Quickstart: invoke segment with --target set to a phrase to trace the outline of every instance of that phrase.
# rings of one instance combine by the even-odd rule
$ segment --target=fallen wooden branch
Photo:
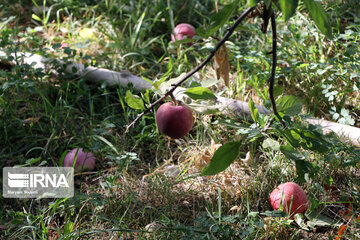
[[[340,138],[344,140],[348,140],[356,147],[360,148],[360,128],[338,123],[316,118],[306,118],[305,121],[310,124],[315,125],[319,125],[322,127],[322,131],[324,135],[328,134],[332,132],[336,134]],[[226,98],[222,97],[218,97],[217,102],[222,105],[226,107],[228,113],[233,113],[240,116],[245,117],[250,117],[250,109],[247,102],[240,101]],[[273,113],[266,108],[262,106],[256,106],[260,114],[264,114],[265,115]]]
[[[247,102],[231,99],[223,97],[217,97],[216,103],[221,106],[222,113],[229,114],[233,114],[237,115],[241,117],[250,118],[251,114],[251,112]],[[265,115],[270,114],[273,112],[272,111],[262,106],[256,105],[254,106],[257,108],[259,113]]]
[[[315,125],[320,125],[322,128],[323,134],[328,134],[332,132],[333,132],[342,139],[344,140],[348,140],[356,147],[360,148],[360,128],[355,127],[347,125],[329,121],[321,119],[313,118],[306,118],[308,119],[304,119],[309,123]]]
[[[66,73],[73,74],[79,78],[83,78],[88,81],[100,83],[105,82],[111,86],[119,84],[124,87],[126,87],[131,83],[136,90],[140,91],[144,89],[151,88],[152,84],[142,78],[134,75],[127,71],[118,72],[102,68],[96,68],[90,66],[86,67],[82,64],[76,63],[69,63],[67,64],[61,61],[57,60],[57,65],[66,65],[65,69],[64,69]],[[27,64],[32,65],[33,68],[42,68],[45,72],[51,70],[54,74],[58,74],[52,70],[54,67],[54,59],[47,58],[37,54],[23,53],[19,53],[15,54],[12,54],[12,58],[17,59],[12,61],[12,65],[18,62],[21,64]],[[6,53],[0,50],[0,58],[7,59]]]
[[[140,77],[134,75],[126,71],[120,72],[112,71],[107,69],[90,67],[85,68],[83,64],[72,63],[67,65],[66,72],[73,73],[73,68],[76,69],[75,73],[77,76],[89,81],[98,83],[105,82],[111,86],[120,84],[122,86],[126,87],[131,83],[135,89],[139,91],[152,88],[152,84]],[[328,134],[333,132],[342,139],[346,140],[347,139],[356,147],[360,147],[360,128],[325,120],[313,118],[305,119],[308,123],[321,126],[324,134]],[[224,114],[235,114],[239,116],[249,118],[250,116],[250,109],[247,102],[222,97],[218,97],[216,101],[217,108]],[[20,63],[26,63],[31,65],[35,68],[49,69],[51,65],[52,59],[45,58],[39,55],[25,53],[18,56]],[[273,112],[264,107],[256,105],[257,108],[260,114],[270,114]],[[173,94],[178,100],[182,100],[185,96],[182,94]],[[4,52],[0,52],[0,57],[4,56]]]

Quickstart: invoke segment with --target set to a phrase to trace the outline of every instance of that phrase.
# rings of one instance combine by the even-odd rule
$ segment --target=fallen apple
[[[94,155],[90,152],[84,152],[82,148],[76,148],[68,152],[63,161],[63,167],[72,167],[76,156],[76,163],[75,161],[74,171],[76,172],[80,172],[89,170],[90,171],[94,169],[95,165],[95,159]]]
[[[174,34],[171,34],[171,38],[174,43],[177,40],[181,40],[185,37],[183,36],[187,36],[187,38],[192,38],[196,33],[196,29],[191,25],[186,23],[183,23],[179,24],[175,27],[173,32]],[[175,36],[173,35],[175,34]]]
[[[297,184],[293,182],[287,182],[282,184],[281,184],[274,190],[272,192],[269,199],[271,205],[274,210],[279,210],[280,205],[282,202],[283,211],[287,213],[292,217],[298,213],[305,213],[307,209],[307,197],[305,193],[301,187]]]
[[[186,135],[190,130],[193,124],[193,118],[191,110],[187,107],[182,105],[175,106],[173,102],[169,102],[161,105],[158,109],[156,113],[156,121],[159,131],[164,134],[170,137],[175,139],[180,138]]]

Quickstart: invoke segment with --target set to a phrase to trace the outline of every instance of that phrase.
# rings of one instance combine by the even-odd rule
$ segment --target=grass
[[[253,137],[227,125],[219,124],[225,120],[241,121],[244,126],[263,131],[262,126],[220,115],[197,114],[194,127],[184,139],[171,140],[159,133],[156,127],[154,110],[147,114],[125,135],[125,127],[142,111],[129,108],[125,100],[126,89],[119,86],[112,87],[90,83],[71,75],[62,74],[55,76],[20,63],[10,71],[0,70],[0,168],[7,166],[58,166],[62,155],[73,148],[81,147],[93,152],[97,159],[95,171],[75,176],[75,197],[67,199],[1,199],[0,238],[5,239],[273,239],[336,239],[341,223],[347,226],[342,239],[359,238],[359,171],[359,150],[345,144],[332,135],[324,137],[330,148],[322,153],[301,149],[308,163],[303,187],[311,203],[310,213],[315,214],[294,221],[272,210],[268,201],[269,193],[282,182],[297,181],[296,164],[279,151],[264,147],[263,142],[268,136],[286,145],[286,138],[270,133]],[[196,27],[207,24],[216,7],[215,1],[129,1],[45,1],[47,7],[34,12],[41,20],[31,19],[33,1],[23,1],[19,4],[3,4],[0,13],[0,49],[10,53],[26,51],[48,54],[66,61],[74,61],[118,71],[126,69],[137,75],[153,80],[166,81],[188,71],[205,58],[214,39],[197,39],[191,47],[170,42],[170,30],[175,23],[190,22]],[[359,61],[359,18],[355,0],[342,5],[330,0],[326,7],[334,20],[335,39],[326,41],[303,11],[293,17],[290,25],[278,20],[279,36],[279,60],[277,93],[296,95],[304,102],[304,113],[359,126],[359,117],[353,114],[359,107],[358,83]],[[270,50],[271,37],[259,32],[260,19],[249,19],[227,44],[230,53],[232,86],[226,88],[221,81],[211,88],[216,94],[246,101],[252,99],[258,104],[269,106],[266,82],[271,59],[266,53]],[[212,177],[200,177],[199,172],[210,160],[219,145],[236,140],[242,141],[240,157],[224,172]],[[204,80],[215,80],[215,73],[210,63],[198,76]],[[69,48],[52,50],[53,45],[67,43]],[[130,88],[131,92],[144,98],[144,94]],[[159,97],[151,91],[150,102]],[[17,17],[2,25],[11,16]],[[296,127],[300,123],[295,119],[293,123]],[[218,2],[220,8],[224,1]]]

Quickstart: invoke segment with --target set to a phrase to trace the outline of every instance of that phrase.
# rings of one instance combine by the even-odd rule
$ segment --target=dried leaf
[[[230,211],[237,211],[235,212],[240,213],[241,209],[242,208],[236,205],[232,207],[231,206]]]
[[[205,166],[209,165],[208,164],[211,160],[213,155],[216,151],[221,145],[222,144],[216,144],[214,140],[212,138],[210,149],[208,148],[205,149],[200,156],[196,159],[194,163],[196,168],[199,170],[202,170]]]
[[[40,118],[41,117],[32,117],[25,119],[22,121],[26,124],[37,124],[39,122]]]
[[[219,78],[222,77],[224,81],[226,86],[229,86],[229,71],[230,73],[229,55],[227,49],[225,45],[222,45],[219,50],[215,53],[214,64],[215,72],[216,70],[217,79],[221,79]]]
[[[202,155],[199,156],[195,161],[195,166],[198,170],[202,170],[204,167],[208,165],[208,164],[211,160],[213,153],[210,153],[208,149],[205,149]]]
[[[253,157],[250,151],[248,151],[245,158],[240,160],[247,166],[250,166],[252,163]]]

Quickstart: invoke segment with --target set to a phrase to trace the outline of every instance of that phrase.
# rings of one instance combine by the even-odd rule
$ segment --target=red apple
[[[91,152],[84,152],[82,148],[76,148],[68,152],[63,161],[63,167],[72,167],[75,159],[76,153],[77,155],[76,162],[74,167],[74,171],[77,172],[85,171],[89,170],[90,171],[94,169],[95,165],[95,158]]]
[[[179,24],[175,27],[173,33],[174,31],[175,37],[172,33],[171,36],[171,38],[174,43],[177,40],[181,40],[185,37],[183,36],[187,36],[187,38],[191,38],[196,34],[196,30],[195,29],[192,25],[186,23],[183,23]]]
[[[307,209],[307,197],[305,193],[300,186],[293,182],[289,182],[281,184],[270,194],[270,203],[272,207],[274,210],[278,210],[282,199],[284,198],[282,205],[284,206],[283,211],[287,213],[292,217],[296,214],[299,213],[305,213]]]
[[[191,110],[187,107],[182,105],[175,106],[172,102],[168,102],[161,105],[158,109],[156,113],[156,121],[159,131],[164,134],[172,138],[180,138],[186,135],[190,130],[193,124],[193,118]]]

